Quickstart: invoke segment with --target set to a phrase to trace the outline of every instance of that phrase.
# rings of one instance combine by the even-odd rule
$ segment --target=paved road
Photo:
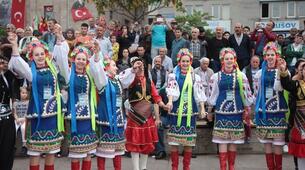
[[[264,155],[259,154],[257,155],[238,155],[236,162],[236,170],[263,170],[267,169],[266,166],[265,159]],[[218,170],[219,168],[218,161],[218,157],[215,155],[202,155],[192,160],[191,166],[191,170]],[[150,157],[148,161],[148,165],[147,170],[171,170],[171,164],[169,160],[156,160]],[[70,160],[67,158],[57,158],[56,163],[55,170],[70,170]],[[14,164],[13,170],[28,170],[28,158],[16,158]],[[283,160],[283,170],[294,170],[293,162],[293,158],[289,155],[284,155]],[[122,170],[132,170],[131,158],[123,157],[123,166]],[[113,170],[112,161],[107,159],[106,166],[106,170]],[[92,170],[96,170],[96,160],[94,157],[92,165]],[[182,157],[180,157],[180,169],[182,170]],[[43,164],[41,163],[40,169],[43,169]]]

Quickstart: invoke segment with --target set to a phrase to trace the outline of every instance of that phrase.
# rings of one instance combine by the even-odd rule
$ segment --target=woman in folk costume
[[[252,93],[246,75],[239,70],[236,60],[237,58],[235,51],[231,48],[223,48],[220,52],[220,59],[222,67],[221,71],[220,71],[212,76],[209,83],[210,92],[208,101],[209,107],[210,105],[209,112],[210,112],[212,107],[215,107],[215,115],[213,134],[212,142],[217,143],[219,148],[219,152],[220,170],[227,170],[227,160],[228,164],[229,170],[235,170],[235,160],[236,156],[237,144],[244,144],[245,132],[244,127],[243,120],[246,120],[249,124],[249,119],[248,115],[251,105],[253,101]],[[207,116],[211,119],[211,113]]]
[[[293,127],[291,131],[290,139],[288,147],[289,154],[290,154],[297,158],[297,165],[299,169],[305,169],[305,81],[305,67],[303,63],[302,68],[300,71],[299,69],[297,73],[299,75],[297,79],[290,79],[289,72],[288,74],[287,65],[286,63],[283,59],[279,67],[281,84],[285,90],[289,91],[291,96],[290,100],[291,99],[295,100],[296,108],[294,112],[291,112],[293,119],[292,125]],[[301,61],[300,59],[297,63]]]
[[[287,102],[284,97],[284,90],[282,87],[279,77],[279,72],[277,68],[277,61],[280,57],[280,53],[277,48],[275,43],[271,42],[265,46],[263,51],[264,57],[264,61],[262,65],[262,69],[255,75],[254,84],[254,93],[256,97],[255,115],[256,123],[257,135],[260,142],[264,144],[267,167],[271,170],[275,169],[278,170],[282,169],[282,148],[285,143],[285,130],[287,129],[287,125],[286,121],[285,114],[288,110]]]
[[[103,83],[103,88],[99,92],[99,101],[97,109],[98,115],[97,123],[98,127],[99,143],[96,154],[98,163],[98,170],[105,170],[105,159],[108,158],[113,159],[114,170],[121,170],[121,155],[123,155],[125,150],[125,141],[124,128],[125,118],[123,114],[122,105],[123,107],[122,98],[122,87],[117,75],[118,68],[116,66],[115,61],[110,59],[104,58],[104,69],[98,70],[92,70],[93,74],[99,76]]]
[[[89,69],[89,59],[91,56],[91,51],[85,47],[81,46],[75,47],[71,54],[72,62],[70,70],[67,66],[68,60],[69,47],[66,42],[59,50],[54,51],[53,55],[57,61],[60,61],[58,65],[59,71],[70,76],[64,77],[67,84],[68,82],[68,92],[67,113],[65,118],[69,120],[70,130],[68,137],[69,145],[69,156],[71,159],[71,170],[80,170],[80,164],[79,160],[83,158],[82,167],[83,170],[91,170],[91,154],[95,153],[98,141],[97,135],[95,131],[96,105],[96,87],[100,89],[103,82],[99,81],[94,82],[90,71],[102,69],[102,66],[94,63],[90,63],[91,69]],[[98,52],[98,45],[96,41],[94,50]]]
[[[192,147],[195,146],[196,140],[196,117],[199,111],[203,118],[206,112],[205,113],[204,103],[206,100],[205,91],[201,80],[199,76],[194,74],[193,69],[191,66],[193,57],[187,48],[182,48],[177,55],[178,66],[173,73],[169,74],[168,78],[168,82],[166,90],[169,99],[168,106],[172,109],[169,113],[169,119],[168,142],[171,147],[172,170],[178,170],[179,159],[179,155],[178,151],[181,144],[184,148],[183,170],[189,170],[191,161],[192,151]],[[200,110],[198,107],[199,104]]]
[[[64,124],[62,110],[63,103],[61,98],[58,79],[58,72],[46,47],[38,41],[31,42],[29,56],[32,61],[31,63],[31,67],[20,57],[16,43],[17,43],[17,38],[15,34],[11,34],[8,39],[13,45],[12,57],[9,65],[10,69],[20,76],[25,78],[32,83],[31,96],[27,116],[27,129],[28,127],[27,141],[28,155],[30,155],[30,170],[39,170],[39,161],[40,155],[44,153],[46,154],[45,163],[45,170],[54,170],[54,154],[60,151],[61,141],[63,138],[62,131],[64,131]],[[57,39],[55,51],[58,50],[59,46],[66,45],[61,31],[61,27],[57,24],[55,27],[55,34]],[[67,77],[67,75],[62,74],[63,77]]]
[[[119,78],[123,88],[128,90],[128,99],[130,104],[130,108],[128,114],[126,132],[125,130],[126,138],[126,150],[131,152],[133,167],[134,170],[142,170],[146,169],[148,154],[154,151],[155,147],[155,143],[159,140],[158,139],[157,129],[155,124],[159,124],[160,120],[159,115],[155,114],[156,122],[153,118],[152,113],[152,104],[155,103],[162,107],[167,109],[161,99],[153,82],[149,79],[147,67],[142,59],[138,57],[134,57],[130,59],[132,67],[133,68],[129,68],[124,71],[120,73]]]

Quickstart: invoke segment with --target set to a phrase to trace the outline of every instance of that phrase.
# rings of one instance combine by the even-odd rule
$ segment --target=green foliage
[[[6,35],[6,31],[5,27],[0,27],[0,36],[1,38],[5,36]]]
[[[181,0],[94,0],[95,5],[96,3],[96,8],[99,14],[104,14],[106,10],[110,10],[116,13],[124,16],[134,21],[138,21],[143,20],[145,16],[161,8],[169,6],[172,4],[177,8],[181,8],[182,4]]]
[[[179,27],[181,27],[183,31],[185,31],[189,33],[190,35],[191,31],[191,28],[194,27],[203,27],[208,26],[207,22],[205,21],[211,19],[211,16],[208,15],[208,13],[203,13],[199,11],[194,11],[193,14],[189,15],[184,12],[184,14],[182,15],[176,16],[175,19],[177,22]],[[210,36],[214,35],[208,30],[206,30],[206,36],[210,37]]]

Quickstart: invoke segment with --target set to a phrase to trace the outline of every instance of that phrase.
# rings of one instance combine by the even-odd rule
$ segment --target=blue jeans
[[[160,116],[160,121],[161,119],[162,124],[158,129],[158,136],[159,140],[157,144],[156,145],[155,153],[164,152],[165,152],[164,136],[164,134],[165,130],[169,123],[168,117],[167,115],[165,116]]]
[[[163,48],[161,47],[151,47],[151,55],[152,61],[158,54],[159,56],[159,48]]]

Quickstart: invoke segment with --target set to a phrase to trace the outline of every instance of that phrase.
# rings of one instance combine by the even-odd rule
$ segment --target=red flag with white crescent
[[[86,20],[92,17],[93,17],[89,10],[86,8],[84,2],[77,0],[79,1],[74,2],[74,3],[71,9],[72,17],[75,22],[77,21]]]
[[[18,28],[24,28],[25,18],[25,0],[12,0],[11,15],[11,23],[15,25],[17,29]]]

